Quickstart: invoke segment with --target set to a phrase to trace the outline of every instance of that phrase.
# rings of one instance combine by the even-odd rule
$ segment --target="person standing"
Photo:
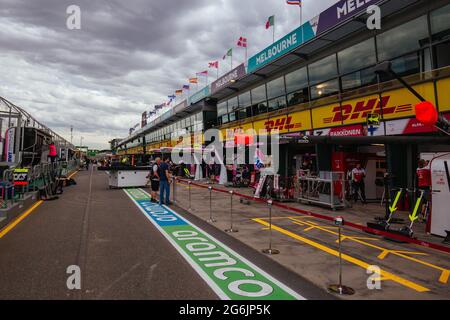
[[[356,203],[359,197],[357,196],[361,195],[362,201],[364,203],[366,203],[365,186],[365,182],[364,180],[366,176],[366,171],[362,168],[360,163],[358,163],[354,169],[353,169],[351,174],[352,176],[352,182],[354,195],[354,199],[355,203]]]
[[[158,156],[152,166],[151,172],[150,172],[149,176],[151,183],[151,202],[156,203],[157,201],[157,193],[160,187],[160,178],[158,172],[159,166],[161,162],[161,160]]]
[[[430,194],[432,182],[431,179],[431,171],[429,167],[429,163],[425,160],[421,159],[419,162],[419,165],[416,171],[418,185],[419,197],[423,191],[423,202],[421,210],[421,214],[420,221],[424,222],[428,219],[427,210],[427,206],[431,199]]]
[[[160,199],[159,203],[160,205],[167,204],[165,205],[170,205],[170,183],[169,185],[170,175],[169,170],[168,159],[165,159],[159,166],[158,173],[160,184]]]
[[[49,145],[49,151],[48,156],[50,160],[51,163],[54,163],[56,160],[57,156],[57,152],[56,147],[53,141],[51,141]]]

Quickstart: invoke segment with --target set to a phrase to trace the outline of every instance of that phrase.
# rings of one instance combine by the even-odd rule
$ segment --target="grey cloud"
[[[95,147],[106,147],[108,139],[126,135],[129,128],[139,121],[140,114],[152,105],[161,103],[167,96],[187,82],[187,78],[200,71],[206,70],[208,61],[219,60],[221,64],[221,74],[229,69],[229,63],[220,59],[229,47],[235,48],[235,64],[243,61],[244,51],[235,47],[238,36],[247,36],[249,41],[249,55],[255,54],[271,42],[271,32],[264,29],[265,19],[272,14],[276,14],[276,32],[279,37],[298,26],[298,9],[285,5],[284,0],[185,0],[0,0],[0,62],[2,69],[0,80],[0,95],[27,109],[42,121],[68,137],[70,125],[74,125],[76,136],[84,135],[85,142]],[[66,28],[66,8],[73,4],[80,6],[82,13],[82,29],[73,31]],[[304,19],[310,18],[329,6],[334,0],[304,1]]]

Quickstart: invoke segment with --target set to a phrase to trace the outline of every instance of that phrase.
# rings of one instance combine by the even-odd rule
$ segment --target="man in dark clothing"
[[[156,158],[155,162],[152,166],[152,167],[151,171],[147,177],[148,178],[150,179],[151,185],[151,202],[157,203],[156,196],[158,189],[159,191],[160,185],[160,179],[158,173],[159,166],[161,162],[160,158]]]
[[[170,183],[169,185],[170,177],[168,159],[166,159],[159,165],[158,172],[158,173],[160,181],[160,199],[159,203],[160,205],[167,204],[165,205],[170,205]],[[164,194],[165,196],[165,202],[164,199]]]

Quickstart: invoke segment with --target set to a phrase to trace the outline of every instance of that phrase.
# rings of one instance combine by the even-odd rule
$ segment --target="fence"
[[[23,200],[30,193],[42,190],[48,193],[53,193],[57,186],[61,177],[66,177],[72,172],[76,170],[80,165],[78,160],[73,160],[69,161],[60,161],[53,163],[44,163],[28,168],[14,168],[4,169],[2,179],[0,182],[0,194],[1,208],[5,209],[11,207],[19,200]]]
[[[342,172],[321,172],[321,176],[317,177],[299,176],[296,191],[296,197],[298,201],[312,203],[327,206],[334,210],[346,207],[345,184],[345,174]]]
[[[368,233],[407,243],[429,248],[448,253],[450,253],[450,248],[445,246],[397,234],[382,230],[372,228],[348,221],[346,223],[346,227]],[[190,187],[188,188],[189,196],[189,202],[191,202],[191,195],[190,194],[193,186],[198,188],[208,189],[210,193],[215,192],[221,194],[228,194],[231,198],[231,202],[233,198],[237,198],[246,199],[258,203],[263,203],[268,204],[269,200],[247,195],[234,191],[231,194],[230,191],[185,180],[177,178],[174,178],[173,189],[172,196],[173,194],[173,202],[182,207],[182,204],[177,199],[178,195],[177,190],[177,183],[183,184]],[[277,201],[273,201],[271,204],[272,207],[276,207],[287,211],[316,218],[334,223],[334,218],[332,217],[289,206]],[[233,224],[233,216],[240,213],[233,212],[231,205],[230,223],[231,221],[231,229],[236,230]],[[210,220],[215,220],[210,211]],[[188,212],[191,210],[191,203],[189,204]],[[214,205],[210,203],[210,208],[214,207]]]

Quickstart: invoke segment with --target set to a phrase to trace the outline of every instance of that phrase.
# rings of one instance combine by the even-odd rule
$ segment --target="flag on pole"
[[[198,76],[208,76],[208,71],[207,70],[203,71],[195,74]]]
[[[275,16],[273,15],[271,16],[270,16],[266,22],[266,29],[270,29],[269,28],[274,26],[275,20]]]
[[[237,43],[237,46],[247,48],[247,38],[243,37],[240,37]]]
[[[176,90],[175,93],[177,95],[181,95],[183,92],[182,88],[181,90]]]
[[[189,90],[190,88],[190,86],[188,85],[183,85],[183,90]]]
[[[176,95],[169,95],[168,98],[172,100],[176,98]]]
[[[289,5],[293,5],[302,6],[302,1],[300,0],[286,0],[286,3]]]
[[[218,69],[219,67],[219,61],[215,61],[213,62],[209,62],[209,68],[214,68]]]
[[[189,83],[193,84],[197,84],[198,82],[198,78],[190,78],[189,81]]]
[[[228,56],[232,56],[232,49],[233,48],[229,49],[225,55],[223,56],[223,60],[225,60]]]

